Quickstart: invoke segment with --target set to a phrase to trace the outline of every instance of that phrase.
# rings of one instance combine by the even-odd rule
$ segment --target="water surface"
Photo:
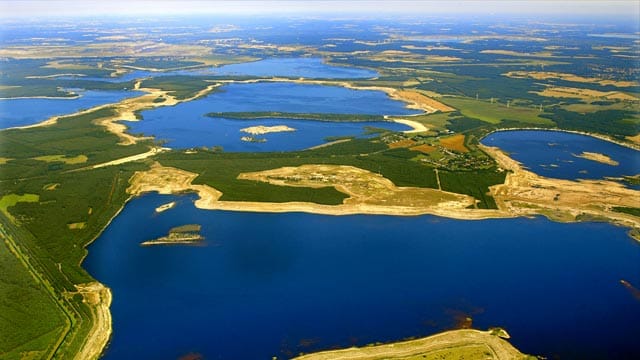
[[[79,98],[28,98],[0,99],[0,129],[19,126],[23,126],[35,124],[48,119],[52,116],[70,114],[82,110],[105,104],[116,103],[127,98],[138,96],[143,93],[135,91],[107,91],[85,90],[83,91],[75,91],[79,94]]]
[[[193,196],[163,196],[152,194],[132,200],[91,247],[83,267],[113,290],[113,336],[105,359],[141,358],[174,359],[189,353],[201,354],[208,359],[251,359],[288,358],[301,352],[427,335],[455,327],[460,318],[471,316],[475,327],[503,326],[511,333],[513,344],[526,352],[567,359],[630,358],[640,355],[636,334],[640,333],[640,302],[619,282],[622,278],[637,286],[640,282],[640,245],[625,234],[627,230],[602,223],[561,224],[540,218],[464,221],[427,216],[411,217],[370,216],[326,216],[297,213],[269,214],[197,210],[192,204]],[[171,227],[192,223],[201,224],[206,246],[139,247],[140,242],[165,235]],[[176,208],[156,215],[154,208],[169,201],[178,201]]]
[[[635,150],[589,136],[557,131],[527,130],[519,130],[515,131],[503,131],[490,134],[481,141],[485,145],[498,147],[508,153],[510,157],[520,162],[526,167],[537,174],[549,177],[572,180],[579,179],[602,179],[606,177],[613,177],[630,176],[640,174],[640,152]],[[578,157],[576,157],[584,152],[593,152],[603,154],[618,162],[617,166],[610,165]]]
[[[61,77],[61,79],[95,80],[113,82],[123,82],[150,77],[157,77],[183,75],[190,76],[241,76],[274,77],[338,79],[363,79],[374,78],[380,75],[375,71],[367,69],[325,64],[321,58],[272,58],[251,62],[225,65],[218,67],[209,67],[192,69],[165,71],[149,71],[135,70],[118,77],[107,77],[103,78],[93,77]]]
[[[325,138],[331,136],[363,136],[366,132],[366,127],[372,126],[396,131],[409,130],[408,126],[389,122],[352,122],[343,123],[316,121],[283,119],[259,120],[235,120],[206,117],[208,112],[240,112],[269,111],[301,113],[326,113],[349,114],[392,115],[414,114],[418,111],[407,109],[403,102],[390,99],[385,93],[378,91],[348,89],[343,87],[280,82],[272,83],[228,84],[219,91],[204,98],[179,104],[171,107],[162,107],[142,112],[143,121],[129,123],[131,133],[143,133],[167,141],[170,148],[186,148],[202,146],[221,146],[228,151],[282,151],[299,150],[324,143]],[[269,134],[259,138],[268,140],[263,143],[251,143],[240,140],[245,134],[240,129],[257,125],[286,125],[298,130],[294,132]]]

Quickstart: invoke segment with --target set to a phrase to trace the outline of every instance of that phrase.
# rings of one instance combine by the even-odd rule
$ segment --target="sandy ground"
[[[586,83],[592,83],[599,84],[603,86],[607,86],[610,85],[618,87],[631,87],[640,85],[638,82],[632,81],[619,81],[607,79],[582,77],[574,74],[553,72],[529,71],[512,71],[502,75],[513,78],[529,78],[538,80],[559,79],[573,82]]]
[[[619,162],[614,160],[608,156],[604,154],[592,152],[584,152],[580,154],[572,154],[576,157],[578,157],[590,160],[609,165],[614,166],[618,166]]]
[[[290,127],[285,125],[277,125],[275,126],[254,126],[241,129],[239,131],[254,135],[260,135],[270,133],[285,132],[289,132],[296,131],[296,129]]]
[[[510,158],[497,148],[488,147],[480,145],[481,149],[495,158],[501,168],[512,171],[506,177],[505,183],[491,187],[491,193],[500,209],[519,216],[541,214],[558,221],[577,221],[581,217],[588,216],[599,219],[604,219],[623,226],[640,229],[640,218],[627,214],[612,211],[612,207],[640,207],[640,191],[627,188],[617,182],[600,180],[584,180],[576,181],[546,178],[540,176],[522,168],[521,164]]]
[[[377,174],[353,167],[345,166],[307,165],[295,168],[282,168],[263,172],[240,174],[241,178],[267,181],[281,186],[298,186],[321,187],[332,186],[350,196],[341,205],[326,205],[304,202],[271,203],[267,202],[220,201],[221,192],[209,186],[191,184],[198,174],[175,168],[165,167],[157,163],[148,171],[136,172],[130,180],[130,186],[127,190],[128,194],[137,195],[147,192],[157,191],[162,194],[196,192],[200,197],[194,204],[200,209],[277,213],[292,212],[301,212],[330,215],[370,214],[410,216],[425,214],[433,214],[441,216],[462,219],[478,219],[512,217],[509,213],[497,210],[466,209],[476,201],[469,196],[445,192],[433,189],[397,187],[389,180]],[[284,178],[288,176],[298,176],[305,179],[294,185]],[[327,182],[320,180],[320,176],[327,176]]]
[[[136,172],[130,180],[130,185],[127,190],[128,194],[137,195],[147,192],[157,192],[161,194],[171,194],[189,192],[195,192],[200,196],[196,203],[196,207],[205,208],[210,204],[217,202],[222,195],[222,193],[215,189],[206,185],[195,185],[191,183],[198,175],[198,174],[175,168],[168,167],[164,167],[155,162],[149,170]]]
[[[76,285],[77,290],[83,297],[83,302],[89,305],[91,309],[91,316],[93,321],[93,325],[82,347],[74,358],[78,360],[93,359],[98,359],[108,342],[112,332],[112,319],[109,309],[112,299],[112,295],[110,289],[98,282],[92,282],[83,284]]]
[[[477,347],[489,353],[484,359],[499,360],[509,360],[524,359],[528,357],[521,353],[507,341],[489,332],[469,329],[448,331],[420,339],[399,342],[382,345],[326,351],[297,357],[296,360],[349,360],[400,359],[426,357],[431,354],[436,358],[434,353],[446,351],[453,353],[469,347]]]
[[[572,98],[585,100],[601,98],[611,100],[639,101],[640,99],[632,95],[618,91],[614,91],[606,92],[589,89],[566,87],[550,86],[541,91],[531,92],[541,96],[557,98]]]
[[[169,148],[155,147],[150,150],[144,153],[139,154],[126,157],[107,162],[98,164],[92,166],[93,169],[122,164],[130,162],[142,160],[156,155],[162,152],[172,150]]]
[[[416,133],[425,132],[429,130],[429,129],[422,124],[416,121],[405,119],[400,119],[394,118],[393,121],[397,123],[403,124],[411,127],[413,129],[404,131],[403,132],[408,134],[411,133]]]

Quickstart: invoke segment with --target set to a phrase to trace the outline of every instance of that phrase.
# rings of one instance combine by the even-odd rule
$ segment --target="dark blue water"
[[[88,90],[86,91],[78,91],[80,98],[55,98],[51,99],[45,98],[0,99],[0,129],[19,126],[32,125],[48,119],[53,116],[73,113],[82,110],[105,104],[116,103],[126,98],[138,96],[143,93],[135,91],[98,91]]]
[[[214,93],[202,99],[179,104],[172,107],[162,107],[142,112],[143,121],[129,123],[131,133],[143,133],[167,141],[170,148],[187,148],[201,146],[221,146],[228,151],[273,151],[298,150],[321,144],[327,136],[363,136],[368,125],[397,131],[408,130],[407,126],[389,122],[356,122],[339,124],[334,122],[308,121],[300,121],[283,119],[269,120],[235,120],[210,118],[204,115],[210,112],[236,112],[269,111],[311,113],[368,114],[415,114],[415,110],[407,109],[404,103],[390,99],[385,93],[379,91],[355,90],[334,86],[311,85],[290,83],[255,83],[251,84],[231,84],[223,87],[222,92]],[[269,134],[261,137],[268,140],[264,143],[253,143],[242,141],[241,137],[247,135],[239,130],[254,125],[287,125],[298,130],[294,132]]]
[[[192,206],[193,196],[163,196],[152,194],[132,200],[90,248],[84,267],[113,290],[113,337],[105,359],[175,359],[188,353],[198,353],[209,359],[252,359],[287,358],[301,352],[427,335],[455,327],[458,317],[471,316],[475,327],[503,326],[512,334],[512,342],[524,351],[562,359],[629,358],[640,356],[640,301],[618,282],[623,279],[640,286],[640,245],[625,234],[627,230],[602,223],[561,224],[540,218],[467,221],[431,217],[347,216],[335,217],[297,213],[269,214],[198,210]],[[201,223],[207,246],[175,246],[139,247],[140,242],[164,235],[171,227],[191,223]],[[156,215],[153,208],[177,199],[176,208]]]
[[[253,62],[224,65],[220,67],[212,67],[193,69],[158,72],[136,70],[115,78],[79,77],[61,77],[61,79],[95,80],[113,82],[124,82],[142,78],[183,75],[192,76],[242,76],[275,77],[339,79],[360,79],[373,78],[379,75],[376,71],[366,69],[325,64],[321,58],[272,58]]]
[[[606,177],[614,177],[629,176],[640,174],[640,152],[635,150],[589,136],[556,131],[539,131],[520,130],[512,131],[495,132],[482,139],[482,145],[495,146],[507,152],[511,157],[539,175],[556,178],[573,180],[578,179],[602,179]],[[605,154],[620,164],[616,166],[605,164],[574,156],[581,154],[586,151]]]

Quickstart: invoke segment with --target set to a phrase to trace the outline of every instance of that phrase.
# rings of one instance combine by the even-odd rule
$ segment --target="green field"
[[[457,109],[465,116],[487,122],[491,124],[497,124],[504,120],[508,120],[515,121],[527,124],[549,126],[555,124],[547,118],[540,117],[541,113],[538,109],[528,107],[508,106],[504,103],[492,102],[485,100],[477,100],[469,98],[451,97],[445,97],[440,100],[444,103]]]

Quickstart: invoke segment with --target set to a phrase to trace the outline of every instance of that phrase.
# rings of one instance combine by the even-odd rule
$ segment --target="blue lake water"
[[[532,171],[540,175],[554,178],[567,179],[602,179],[606,177],[614,177],[629,176],[640,174],[640,152],[635,150],[589,136],[556,131],[538,131],[519,130],[496,132],[491,134],[480,141],[485,145],[498,147],[506,152],[514,159],[520,162]],[[603,153],[620,164],[616,166],[605,164],[575,156],[585,152]]]
[[[621,278],[640,286],[640,245],[626,235],[626,230],[603,223],[561,224],[540,218],[463,221],[435,217],[345,216],[335,217],[297,213],[269,214],[198,210],[191,204],[195,196],[171,196],[151,194],[132,200],[90,248],[83,267],[113,290],[112,310],[114,334],[104,359],[175,359],[188,353],[201,354],[208,359],[251,359],[288,358],[301,352],[427,335],[455,327],[459,317],[472,316],[474,327],[503,326],[512,334],[512,343],[527,352],[565,359],[636,358],[640,355],[640,303],[620,282]],[[140,247],[140,242],[165,235],[171,227],[193,223],[201,224],[206,245]],[[157,215],[153,208],[170,201],[179,201],[175,208]]]
[[[77,77],[78,80],[95,80],[113,82],[123,82],[141,78],[183,75],[192,76],[249,76],[270,77],[275,76],[295,78],[303,77],[308,78],[341,79],[364,79],[377,77],[379,74],[375,71],[367,69],[325,64],[321,58],[272,58],[252,62],[224,65],[225,66],[160,72],[142,71],[138,70],[130,72],[119,77],[111,78],[83,77]],[[75,77],[63,77],[60,79],[69,79]]]
[[[135,91],[99,91],[87,90],[85,91],[76,91],[81,97],[68,99],[62,98],[42,98],[0,99],[0,129],[19,126],[32,125],[48,119],[53,116],[73,113],[82,110],[105,104],[116,103],[126,98],[138,96],[143,93]]]
[[[365,114],[380,115],[400,115],[417,113],[417,111],[406,108],[404,103],[389,98],[385,93],[378,91],[348,89],[344,87],[287,83],[254,83],[250,84],[231,84],[223,87],[221,92],[214,93],[204,98],[170,107],[162,107],[142,112],[143,121],[128,123],[131,133],[143,133],[168,141],[168,146],[174,148],[187,148],[201,146],[221,146],[227,151],[281,151],[298,150],[321,144],[327,136],[362,136],[365,132],[365,127],[372,126],[398,131],[410,129],[405,125],[389,122],[358,122],[344,123],[279,119],[259,120],[233,120],[208,117],[204,115],[210,112],[236,112],[269,111],[311,113]],[[241,137],[247,135],[239,129],[257,125],[287,125],[298,130],[290,133],[274,133],[258,137],[268,140],[263,143],[242,142]]]

